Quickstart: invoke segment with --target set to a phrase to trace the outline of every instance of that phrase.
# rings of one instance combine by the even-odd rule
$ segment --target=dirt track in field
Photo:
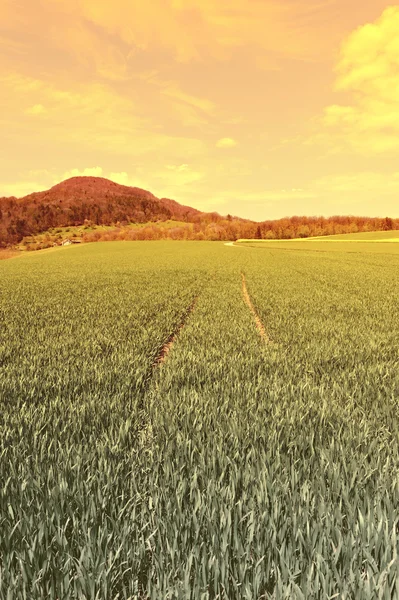
[[[193,311],[198,300],[198,296],[196,296],[185,312],[179,324],[173,333],[169,337],[161,349],[154,363],[154,366],[160,364],[164,363],[179,334],[185,325],[189,316]]]
[[[242,286],[243,296],[245,301],[253,315],[255,322],[257,328],[262,339],[266,342],[271,342],[267,334],[264,326],[252,302],[247,288],[246,281],[244,273],[241,273],[242,277]]]

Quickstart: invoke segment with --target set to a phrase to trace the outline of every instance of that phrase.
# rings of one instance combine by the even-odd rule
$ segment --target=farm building
[[[72,239],[67,238],[67,239],[62,240],[61,245],[64,246],[70,245],[73,244],[81,243],[81,240],[79,239]]]

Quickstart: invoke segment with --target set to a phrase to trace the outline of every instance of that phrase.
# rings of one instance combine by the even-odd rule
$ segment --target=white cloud
[[[39,135],[43,147],[63,144],[68,146],[69,151],[77,145],[81,148],[87,148],[96,153],[101,149],[108,153],[116,153],[131,157],[164,152],[173,156],[190,157],[202,154],[206,146],[202,139],[180,135],[171,135],[162,131],[163,127],[157,124],[152,113],[147,117],[143,116],[143,111],[131,95],[122,94],[108,85],[91,82],[81,82],[74,87],[65,84],[57,85],[55,81],[40,80],[14,72],[7,75],[0,74],[0,87],[5,89],[0,96],[1,127],[8,126],[12,131],[13,139],[25,142],[29,136]],[[37,120],[27,116],[21,120],[21,113],[26,113],[26,106],[32,101],[32,111],[35,106],[34,101],[39,95],[47,112],[46,118],[40,122],[40,132],[37,131]],[[40,113],[41,108],[35,108],[36,113]],[[10,106],[9,98],[14,98]]]
[[[184,163],[185,164],[177,165],[166,165],[166,168],[169,170],[181,172],[189,170],[189,165]]]
[[[227,137],[219,139],[216,143],[216,147],[221,148],[229,148],[234,147],[237,145],[237,141],[232,138]]]
[[[333,104],[325,108],[323,118],[324,132],[315,135],[311,141],[325,143],[340,149],[351,148],[362,154],[374,155],[399,150],[399,6],[393,6],[386,9],[376,21],[360,27],[354,31],[342,45],[340,59],[336,68],[337,75],[335,89],[350,95],[344,104]]]
[[[182,186],[186,186],[192,183],[198,182],[199,180],[203,179],[205,175],[203,171],[192,169],[188,164],[184,163],[179,165],[166,165],[166,171],[158,171],[156,174],[162,184],[167,186],[172,189]]]
[[[112,172],[107,175],[103,175],[107,178],[114,182],[125,186],[136,187],[150,191],[153,193],[155,193],[149,184],[145,181],[141,179],[141,176],[130,176],[127,172],[123,171],[124,172]]]
[[[46,113],[47,111],[47,109],[41,104],[36,104],[25,110],[26,114],[31,115],[41,115]]]
[[[75,168],[70,170],[66,172],[62,175],[62,180],[68,179],[74,177],[80,176],[103,177],[103,169],[98,166],[90,168],[86,168],[82,170]]]

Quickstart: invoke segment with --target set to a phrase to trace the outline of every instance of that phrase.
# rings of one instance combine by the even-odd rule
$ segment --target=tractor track
[[[186,310],[183,314],[181,319],[179,323],[175,329],[170,335],[166,341],[161,348],[155,359],[153,363],[153,368],[165,362],[166,358],[173,346],[179,334],[186,324],[187,320],[194,310],[199,297],[198,294],[193,300]]]
[[[272,343],[268,336],[265,328],[253,304],[247,288],[245,275],[241,272],[242,280],[242,289],[244,300],[251,312],[253,316],[256,326],[261,337],[266,343]]]

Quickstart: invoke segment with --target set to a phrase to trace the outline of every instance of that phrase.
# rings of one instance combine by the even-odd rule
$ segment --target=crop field
[[[329,241],[333,240],[356,241],[364,241],[373,242],[377,241],[382,242],[389,242],[393,241],[398,242],[399,240],[399,230],[391,230],[389,231],[381,231],[363,232],[347,234],[340,234],[325,236],[316,239],[324,239]]]
[[[269,251],[280,250],[287,250],[296,253],[303,251],[315,253],[318,252],[330,253],[335,252],[349,254],[357,254],[364,257],[371,253],[375,254],[379,253],[390,257],[395,254],[399,257],[399,243],[395,240],[386,241],[380,240],[365,241],[361,240],[346,240],[338,239],[330,240],[322,238],[311,238],[299,241],[295,240],[274,240],[270,241],[262,240],[246,240],[235,242],[233,246],[248,248],[255,248]]]
[[[277,239],[271,240],[261,239],[241,239],[237,241],[237,245],[242,245],[256,247],[270,247],[277,245],[288,248],[301,249],[309,249],[309,243],[313,250],[318,249],[325,251],[330,251],[334,250],[346,252],[350,251],[361,252],[379,251],[391,254],[399,251],[399,247],[392,246],[392,243],[399,243],[399,231],[395,230],[383,231],[364,232],[348,234],[327,235],[318,237],[311,237],[300,239]],[[377,248],[373,248],[370,243],[390,244],[390,248],[385,247]],[[336,249],[330,242],[338,243]],[[329,244],[324,244],[329,241]]]
[[[28,600],[187,600],[284,600],[399,600],[399,244],[301,242],[235,247],[213,242],[115,242],[74,246],[35,253],[0,262],[0,600]]]

